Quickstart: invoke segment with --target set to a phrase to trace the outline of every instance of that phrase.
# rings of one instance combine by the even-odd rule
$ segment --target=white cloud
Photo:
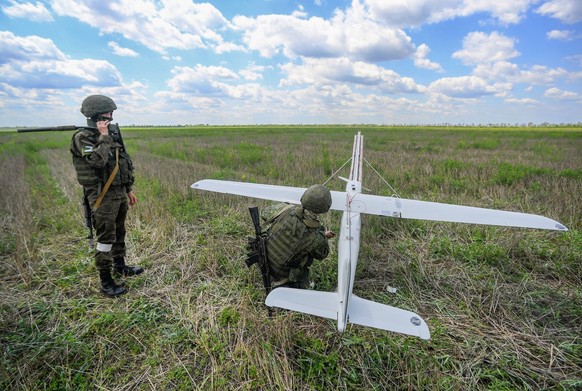
[[[513,104],[526,105],[538,105],[540,102],[534,99],[530,98],[520,98],[522,99],[516,98],[507,98],[506,97],[505,102]]]
[[[0,81],[9,83],[15,87],[38,88],[42,89],[49,88],[57,88],[61,89],[74,88],[79,88],[86,85],[101,86],[108,86],[119,85],[121,81],[121,76],[114,66],[106,61],[100,60],[84,59],[86,60],[65,60],[61,61],[55,60],[33,61],[17,64],[5,64],[0,67]]]
[[[582,1],[578,0],[549,0],[536,9],[536,12],[542,15],[550,16],[560,20],[565,23],[572,24],[582,21]]]
[[[223,30],[229,26],[229,22],[215,6],[209,3],[196,3],[188,1],[178,0],[162,0],[163,7],[159,13],[160,17],[165,21],[176,27],[181,31],[191,33],[202,38],[205,43],[219,53],[242,50],[240,46],[233,43],[225,42],[222,36],[214,30]]]
[[[391,26],[400,27],[405,27],[418,26],[428,22],[428,23],[450,18],[455,16],[454,10],[459,8],[461,4],[461,0],[443,0],[438,2],[429,0],[394,0],[390,1],[380,0],[364,0],[364,5],[369,9],[370,17],[376,20],[384,22]],[[352,2],[359,4],[359,0]]]
[[[86,84],[103,86],[120,84],[121,76],[114,66],[106,61],[90,59],[76,60],[70,59],[61,52],[51,40],[35,36],[21,37],[9,32],[0,32],[0,82],[7,83],[19,88],[23,87],[30,88],[78,88]]]
[[[135,57],[139,56],[139,54],[133,50],[128,48],[120,47],[116,42],[112,41],[111,40],[108,44],[108,45],[113,51],[113,53],[119,56],[126,57]]]
[[[430,52],[430,48],[425,44],[421,44],[417,49],[413,56],[415,66],[418,68],[421,68],[438,71],[443,71],[443,70],[440,64],[430,61],[427,57]]]
[[[240,46],[224,42],[222,36],[213,30],[226,27],[227,22],[219,11],[209,3],[195,3],[176,0],[164,0],[157,2],[150,0],[121,0],[114,2],[87,0],[53,0],[52,7],[57,14],[63,16],[69,16],[98,29],[101,33],[110,34],[119,33],[127,39],[137,42],[161,54],[166,54],[167,49],[172,48],[186,50],[197,48],[210,48],[218,52],[241,50]]]
[[[53,17],[42,2],[37,2],[34,4],[29,2],[23,3],[19,3],[13,0],[9,0],[10,6],[3,6],[2,11],[8,16],[14,18],[21,18],[29,20],[35,22],[49,22],[53,21]]]
[[[485,63],[492,63],[505,60],[516,57],[521,53],[514,49],[515,40],[505,36],[497,32],[493,32],[488,35],[482,32],[471,32],[463,39],[463,49],[453,53],[452,57],[459,59],[466,65],[475,65]]]
[[[574,31],[570,30],[552,30],[547,33],[548,40],[549,39],[551,39],[565,41],[569,41],[573,39],[573,37]]]
[[[537,65],[524,69],[522,69],[516,64],[504,61],[500,61],[492,64],[481,64],[474,68],[474,75],[481,77],[488,80],[495,80],[503,82],[520,83],[524,83],[530,85],[548,84],[553,83],[559,78],[566,77],[569,73],[561,68],[549,68],[545,66]]]
[[[546,90],[543,96],[553,99],[561,101],[579,101],[582,97],[579,93],[568,91],[562,90],[555,87]]]
[[[281,86],[293,86],[306,84],[320,87],[341,84],[352,85],[357,88],[379,90],[385,93],[414,93],[422,91],[422,87],[417,85],[412,78],[403,77],[391,70],[372,64],[359,61],[353,62],[346,57],[330,59],[305,59],[303,64],[288,63],[281,66],[281,70],[288,76],[281,80]]]
[[[508,85],[492,85],[482,78],[475,76],[460,76],[462,77],[446,78],[442,78],[431,83],[428,88],[431,92],[440,93],[453,98],[478,98],[487,95],[499,94],[507,91]]]
[[[251,18],[244,16],[238,16],[233,19],[234,26],[243,33],[243,40],[251,50],[257,51],[264,57],[273,57],[281,51],[287,58],[294,58],[298,56],[315,57],[330,57],[339,55],[342,49],[343,33],[334,29],[329,21],[316,17],[307,20],[288,15],[261,15],[255,18]]]
[[[299,57],[314,58],[348,57],[352,59],[374,62],[405,58],[414,52],[414,45],[404,31],[386,26],[370,19],[362,7],[357,8],[358,2],[354,1],[351,8],[344,12],[337,10],[329,21],[319,17],[312,17],[306,20],[303,14],[297,15],[261,15],[255,18],[243,16],[238,16],[233,19],[233,24],[236,29],[243,32],[243,40],[251,50],[257,51],[264,57],[272,57],[280,53],[289,58],[295,59]]]
[[[198,63],[194,68],[190,67],[176,67],[171,71],[174,75],[168,84],[173,92],[193,94],[197,95],[216,96],[225,96],[229,95],[228,86],[225,81],[239,80],[239,76],[234,72],[227,68],[218,66],[204,66]]]
[[[271,68],[272,67],[263,66],[259,66],[253,63],[251,63],[248,67],[244,69],[239,72],[241,76],[243,76],[244,79],[253,81],[255,80],[259,80],[263,79],[263,77],[262,73],[266,70]]]
[[[33,35],[25,37],[17,36],[8,31],[0,31],[0,64],[5,62],[56,59],[61,60],[66,58],[65,54],[57,48],[52,40]]]
[[[503,24],[517,24],[525,17],[528,9],[531,4],[535,4],[538,0],[513,0],[509,1],[489,0],[464,0],[461,9],[460,16],[466,16],[482,12],[487,12],[489,13]]]
[[[355,60],[375,62],[406,58],[414,53],[414,46],[411,39],[403,30],[387,26],[386,24],[378,22],[370,18],[363,8],[357,8],[358,1],[354,1],[351,8],[344,14],[337,12],[332,21],[335,29],[341,31],[345,31],[345,48],[342,55],[346,55]]]
[[[371,17],[396,27],[413,27],[428,23],[434,23],[480,13],[487,13],[504,24],[517,24],[524,18],[529,6],[538,0],[514,0],[510,1],[488,0],[442,0],[438,1],[430,0],[364,0],[364,4],[369,10]],[[359,3],[359,0],[355,0],[354,3]]]

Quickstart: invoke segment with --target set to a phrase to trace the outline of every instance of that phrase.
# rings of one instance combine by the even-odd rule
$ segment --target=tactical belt
[[[119,169],[118,158],[119,152],[119,148],[116,148],[115,154],[116,160],[116,164],[105,185],[98,197],[94,205],[93,206],[93,210],[97,210],[104,197],[116,175]]]

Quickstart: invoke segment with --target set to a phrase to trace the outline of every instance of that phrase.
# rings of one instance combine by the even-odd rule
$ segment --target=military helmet
[[[304,193],[301,198],[301,205],[306,209],[310,211],[318,214],[322,213],[326,213],[330,208],[332,203],[331,192],[325,187],[321,185],[313,185],[307,189]]]
[[[104,113],[111,112],[117,109],[116,105],[112,99],[106,96],[102,95],[91,95],[84,99],[80,110],[85,117],[91,118],[99,114]]]

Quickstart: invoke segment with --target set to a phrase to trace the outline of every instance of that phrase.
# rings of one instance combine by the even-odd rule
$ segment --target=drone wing
[[[261,199],[300,204],[300,199],[307,188],[290,187],[286,186],[271,185],[232,181],[204,179],[190,185],[194,189],[210,191],[221,193],[245,196]]]
[[[357,209],[361,213],[400,218],[462,223],[531,228],[564,231],[568,231],[567,227],[556,221],[543,216],[531,214],[474,207],[406,199],[365,194],[358,194],[352,202],[352,210]]]
[[[543,216],[531,214],[475,207],[380,196],[360,193],[351,200],[350,205],[352,212],[400,218],[462,223],[517,227],[567,231],[567,227],[552,219]],[[196,189],[290,203],[295,204],[300,204],[300,200],[306,188],[231,181],[205,179],[194,183],[191,187]],[[332,197],[332,210],[346,211],[347,197],[346,192],[331,191]]]
[[[307,188],[283,186],[221,180],[204,179],[194,183],[190,186],[195,189],[244,196],[281,202],[285,202],[299,205],[301,197]],[[332,210],[345,210],[346,200],[346,192],[331,191],[332,197]]]

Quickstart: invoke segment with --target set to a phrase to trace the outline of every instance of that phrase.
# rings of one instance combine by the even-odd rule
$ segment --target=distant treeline
[[[571,127],[578,128],[582,128],[582,122],[572,123],[566,123],[554,124],[546,122],[537,124],[532,122],[518,124],[500,123],[478,124],[454,124],[446,123],[432,124],[347,124],[259,124],[231,125],[225,124],[221,125],[217,124],[188,124],[166,125],[148,125],[124,124],[124,126],[131,127],[175,127],[179,128],[184,127],[218,127],[222,126],[227,127],[262,127],[269,126],[286,127],[284,126],[297,127],[301,126],[318,127],[380,127],[459,127],[482,128],[546,128],[551,127],[566,128]]]
[[[205,127],[235,127],[240,128],[275,127],[281,128],[286,127],[318,127],[322,128],[331,127],[377,128],[394,128],[398,127],[413,128],[481,128],[485,129],[494,128],[568,128],[582,129],[582,122],[553,124],[546,122],[536,124],[531,122],[519,124],[500,123],[478,124],[454,124],[445,122],[437,124],[342,124],[241,124],[237,125],[217,124],[184,124],[164,125],[122,124],[123,127],[136,128],[182,128]],[[23,128],[23,129],[35,127],[33,126],[18,126],[14,127],[0,127],[0,131],[6,131]]]

